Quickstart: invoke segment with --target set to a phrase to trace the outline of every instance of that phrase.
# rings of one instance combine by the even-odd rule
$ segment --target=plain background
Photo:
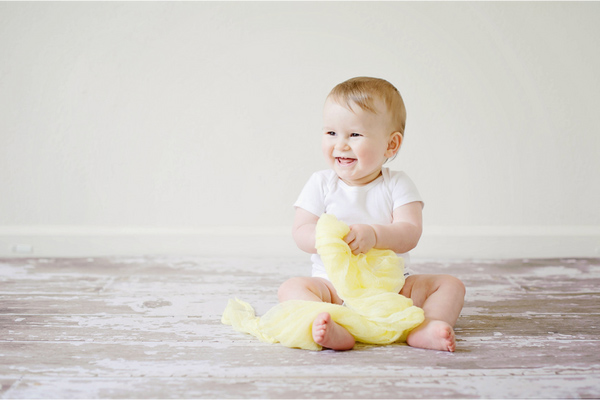
[[[311,173],[326,167],[320,152],[321,107],[332,86],[355,75],[386,78],[402,92],[408,111],[405,143],[398,157],[388,167],[406,171],[417,184],[426,203],[424,237],[415,254],[421,257],[597,257],[600,253],[600,114],[598,110],[600,89],[600,3],[523,3],[287,2],[0,3],[0,256],[131,254],[299,254],[291,239],[292,204]]]

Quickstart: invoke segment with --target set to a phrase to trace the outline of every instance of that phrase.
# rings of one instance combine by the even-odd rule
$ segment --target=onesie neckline
[[[381,181],[383,181],[385,173],[383,168],[382,167],[381,174],[376,178],[370,182],[365,185],[359,186],[349,185],[345,182],[338,176],[336,174],[336,177],[341,185],[348,190],[357,191],[365,191],[370,190],[370,189]]]

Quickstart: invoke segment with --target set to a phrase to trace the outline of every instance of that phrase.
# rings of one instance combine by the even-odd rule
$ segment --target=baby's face
[[[360,186],[365,185],[374,180],[380,175],[382,166],[387,159],[393,155],[388,148],[392,132],[390,121],[386,108],[381,102],[376,102],[377,114],[361,109],[358,105],[353,105],[354,112],[339,104],[331,99],[327,99],[324,108],[324,122],[322,144],[323,153],[327,162],[345,183],[352,186]]]

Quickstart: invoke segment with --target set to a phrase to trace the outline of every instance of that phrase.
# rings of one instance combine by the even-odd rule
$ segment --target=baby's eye
[[[333,131],[328,131],[327,130],[326,135],[332,136],[336,136],[336,133]]]
[[[352,133],[351,132],[350,137],[358,137],[362,136],[361,134],[357,133]]]

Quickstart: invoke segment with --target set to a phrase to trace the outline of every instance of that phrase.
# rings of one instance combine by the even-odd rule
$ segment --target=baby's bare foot
[[[312,331],[313,340],[321,346],[335,350],[348,350],[353,348],[355,343],[354,337],[343,327],[332,320],[330,314],[326,312],[323,312],[318,315],[313,322]]]
[[[410,333],[407,338],[407,344],[413,347],[454,352],[456,347],[455,336],[453,328],[446,322],[438,320],[425,320],[424,322],[412,331]]]

